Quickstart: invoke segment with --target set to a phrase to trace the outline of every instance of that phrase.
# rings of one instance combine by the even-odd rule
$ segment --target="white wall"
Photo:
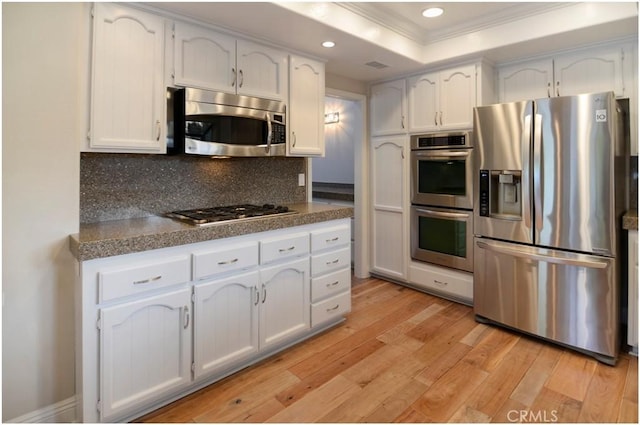
[[[68,235],[79,231],[79,149],[86,112],[82,91],[86,78],[88,53],[82,46],[89,39],[87,5],[79,3],[2,3],[2,63],[3,67],[2,140],[2,286],[3,293],[2,342],[2,420],[8,421],[74,396],[74,293],[75,263],[68,249]]]
[[[362,140],[362,126],[360,122],[363,112],[358,102],[332,97],[325,97],[325,113],[334,112],[339,112],[339,123],[325,124],[325,157],[312,159],[312,181],[319,182],[354,184],[354,145]]]

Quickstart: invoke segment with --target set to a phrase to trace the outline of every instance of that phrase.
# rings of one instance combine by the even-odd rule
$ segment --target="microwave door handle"
[[[271,117],[269,113],[267,112],[265,116],[268,132],[267,131],[267,136],[266,145],[267,143],[266,149],[266,153],[269,154],[272,141],[272,128]]]

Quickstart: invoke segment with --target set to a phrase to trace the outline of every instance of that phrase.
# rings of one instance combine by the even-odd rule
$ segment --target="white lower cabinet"
[[[134,406],[185,386],[191,382],[191,289],[184,287],[178,290],[100,309],[100,356],[101,360],[100,379],[101,397],[100,404],[102,415],[105,419],[121,413]]]
[[[638,231],[634,230],[628,232],[628,316],[627,343],[631,348],[634,354],[638,354],[638,300],[639,296],[638,287],[638,281],[639,277],[638,270]]]
[[[260,233],[81,262],[77,293],[78,312],[76,386],[78,390],[77,420],[84,422],[118,422],[130,420],[219,379],[342,321],[350,306],[350,218]],[[312,280],[316,287],[312,294]]]
[[[195,312],[194,323],[194,378],[198,379],[203,376],[215,373],[247,360],[258,352],[259,346],[258,330],[259,272],[255,270],[218,280],[202,283],[194,285],[194,306]]]
[[[260,300],[259,304],[260,314],[260,324],[259,329],[261,349],[266,349],[285,341],[307,331],[310,327],[310,300],[309,259],[306,255],[304,258],[265,268],[260,270]]]

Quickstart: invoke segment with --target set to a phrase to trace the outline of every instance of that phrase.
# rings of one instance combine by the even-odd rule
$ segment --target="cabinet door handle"
[[[235,258],[231,260],[218,262],[217,264],[221,266],[224,265],[234,264],[235,263],[239,261],[239,259],[237,258]]]
[[[153,277],[137,281],[133,281],[134,286],[135,285],[144,284],[157,281],[161,279],[162,279],[162,275],[158,275],[158,276]]]
[[[283,248],[279,249],[280,254],[281,253],[288,252],[295,250],[296,247],[294,246],[292,246],[288,248]]]
[[[547,89],[547,93],[549,99],[551,96],[551,82],[548,82]]]
[[[265,284],[262,284],[262,303],[264,304],[266,300],[267,295],[266,286]]]
[[[237,80],[237,73],[234,67],[233,69],[232,67],[233,79],[231,86],[234,88]]]
[[[161,129],[160,120],[158,120],[156,121],[157,135],[156,140],[159,141],[160,139],[161,133]]]
[[[443,120],[442,119],[443,113],[444,112],[440,111],[440,126],[444,125],[442,123]]]
[[[188,306],[185,306],[184,309],[185,314],[184,312],[185,317],[184,322],[184,329],[187,329],[189,325],[190,321],[190,315]]]
[[[254,288],[254,290],[256,297],[256,302],[255,300],[254,306],[257,306],[259,304],[260,298],[260,292],[257,287],[256,285]]]
[[[238,86],[241,88],[242,88],[243,84],[243,70],[239,70],[239,73],[240,77]]]
[[[560,84],[560,81],[557,81],[556,84],[556,96],[560,96],[559,88]]]
[[[405,119],[404,114],[401,118],[401,125],[402,129],[405,129]]]
[[[434,115],[434,125],[438,126],[437,125],[438,123],[437,120],[438,112],[436,111]]]
[[[335,286],[339,284],[339,281],[335,281],[335,282],[328,284],[326,284],[326,287],[329,288]]]
[[[295,132],[292,132],[293,143],[292,146],[294,147],[296,146],[297,138]]]
[[[336,306],[332,308],[326,309],[326,312],[329,312],[334,311],[338,309],[340,305],[338,303]]]

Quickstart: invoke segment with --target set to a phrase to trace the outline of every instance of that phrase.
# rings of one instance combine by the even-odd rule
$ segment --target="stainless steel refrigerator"
[[[615,364],[619,348],[620,247],[619,228],[626,201],[625,118],[612,92],[607,92],[478,107],[474,109],[474,123],[477,188],[474,205],[474,312],[478,321],[498,324],[565,345],[586,353],[608,364]]]

